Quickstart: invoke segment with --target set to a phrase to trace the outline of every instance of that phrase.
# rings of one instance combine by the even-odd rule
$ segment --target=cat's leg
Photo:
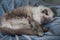
[[[30,20],[31,28],[37,32],[37,35],[42,36],[44,35],[44,31],[43,30],[41,25],[40,27],[40,24],[35,21],[31,20],[33,21]]]

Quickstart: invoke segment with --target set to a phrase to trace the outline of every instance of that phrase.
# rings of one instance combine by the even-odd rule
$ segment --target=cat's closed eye
[[[45,8],[42,12],[43,14],[48,15],[48,10],[46,9]]]

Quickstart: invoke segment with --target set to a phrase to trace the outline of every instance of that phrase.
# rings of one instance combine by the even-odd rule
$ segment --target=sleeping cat
[[[32,35],[36,35],[43,36],[44,35],[44,31],[45,31],[41,25],[44,23],[46,23],[52,21],[54,19],[53,16],[54,15],[50,8],[43,6],[34,7],[32,6],[22,6],[24,7],[20,7],[16,9],[14,9],[12,10],[7,13],[6,12],[2,18],[1,17],[1,22],[0,31],[4,32],[3,33],[15,35],[15,34],[20,35],[25,34]]]

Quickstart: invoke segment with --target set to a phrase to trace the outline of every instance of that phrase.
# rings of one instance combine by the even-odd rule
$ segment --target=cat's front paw
[[[42,36],[41,37],[45,34],[42,32],[38,32],[38,36]]]

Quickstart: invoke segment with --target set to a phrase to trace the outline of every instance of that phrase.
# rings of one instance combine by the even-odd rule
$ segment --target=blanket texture
[[[54,18],[57,19],[52,22],[46,25],[45,26],[45,27],[49,27],[49,29],[50,31],[45,33],[45,35],[43,37],[35,36],[24,35],[20,36],[16,35],[12,36],[10,35],[6,35],[0,32],[0,40],[60,40],[60,6],[58,5],[46,3],[44,1],[40,0],[0,0],[0,19],[2,17],[4,13],[16,8],[21,7],[19,6],[30,5],[34,6],[43,5],[57,9],[56,10],[57,16]]]

